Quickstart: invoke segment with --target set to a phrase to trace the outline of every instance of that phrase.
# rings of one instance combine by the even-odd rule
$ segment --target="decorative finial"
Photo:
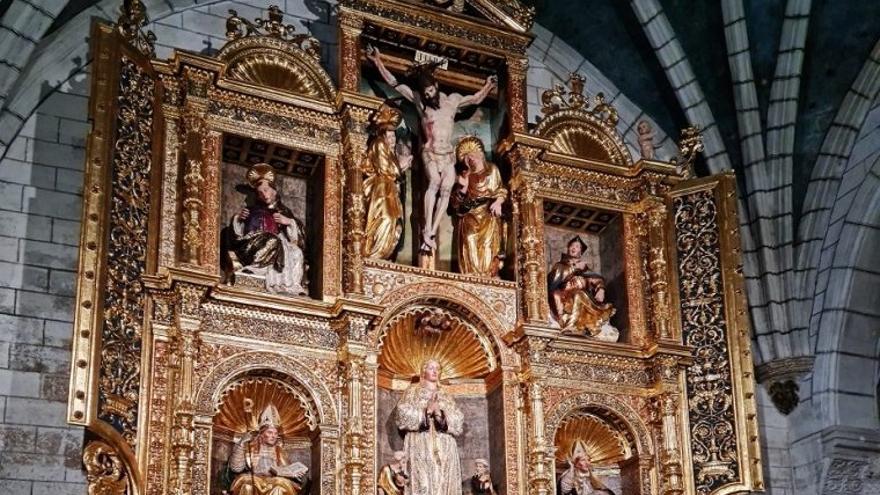
[[[699,153],[703,151],[704,147],[700,128],[696,126],[691,126],[681,130],[681,138],[679,142],[679,155],[672,160],[676,166],[676,170],[679,175],[685,178],[691,177],[694,175],[692,167],[696,157]]]
[[[226,24],[226,36],[230,41],[251,36],[269,36],[294,43],[300,48],[316,59],[320,59],[320,42],[309,34],[296,34],[296,27],[292,24],[284,24],[283,20],[284,14],[276,4],[268,7],[267,18],[257,18],[252,22],[240,17],[236,10],[230,9]]]
[[[146,14],[146,10],[141,0],[124,0],[120,10],[120,14],[116,24],[117,30],[124,39],[130,43],[144,55],[151,57],[155,55],[155,49],[154,44],[156,40],[155,34],[151,31],[141,29],[149,22]]]
[[[577,110],[582,111],[597,118],[613,128],[618,122],[618,112],[610,103],[606,102],[603,93],[597,93],[595,100],[595,106],[589,110],[589,96],[585,92],[585,85],[586,79],[582,74],[570,73],[567,90],[562,84],[555,84],[553,89],[544,91],[541,96],[543,106],[542,113],[546,115],[563,110]]]

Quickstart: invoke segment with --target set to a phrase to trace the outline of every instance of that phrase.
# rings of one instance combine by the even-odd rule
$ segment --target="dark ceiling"
[[[795,218],[799,215],[808,180],[819,149],[832,120],[844,97],[880,36],[880,1],[842,0],[813,0],[812,5],[802,75],[794,159],[793,192]],[[628,1],[618,0],[591,0],[580,3],[584,8],[572,8],[575,2],[559,0],[536,0],[531,2],[537,9],[537,22],[571,45],[608,77],[636,104],[653,117],[667,134],[675,136],[686,121],[669,84]],[[689,60],[719,127],[732,163],[738,169],[741,159],[730,72],[728,64],[720,2],[701,0],[659,0]],[[785,10],[785,0],[744,0],[753,69],[763,121],[765,119]]]
[[[795,218],[799,216],[800,205],[813,164],[826,132],[846,93],[880,35],[880,0],[813,0],[803,66],[796,138],[793,183]],[[608,77],[636,104],[655,119],[667,134],[676,136],[687,121],[628,0],[525,0],[537,8],[537,22],[571,45]],[[686,54],[710,106],[734,167],[742,163],[720,2],[705,0],[659,0]],[[743,0],[746,13],[751,56],[762,117],[765,118],[785,9],[785,0]],[[49,31],[53,31],[97,0],[70,0]],[[8,8],[11,0],[0,0],[0,14]]]

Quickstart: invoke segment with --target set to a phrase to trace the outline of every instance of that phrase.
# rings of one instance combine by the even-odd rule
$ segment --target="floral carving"
[[[141,363],[142,330],[144,318],[145,293],[141,277],[146,272],[147,227],[151,202],[150,177],[152,162],[151,148],[152,144],[154,82],[146,72],[131,60],[123,55],[119,86],[118,110],[116,118],[117,136],[112,166],[109,235],[102,335],[101,366],[99,386],[99,418],[112,424],[133,446],[137,435],[138,409]]]
[[[692,194],[676,198],[674,202],[674,212],[680,281],[680,292],[683,338],[685,344],[694,348],[694,364],[687,369],[686,376],[691,432],[691,447],[697,493],[710,493],[719,487],[738,480],[740,467],[738,462],[731,366],[727,346],[727,323],[724,316],[725,305],[721,267],[720,231],[717,208],[711,191],[700,191]]]

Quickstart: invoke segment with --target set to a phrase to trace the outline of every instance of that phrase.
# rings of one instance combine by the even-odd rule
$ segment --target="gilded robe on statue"
[[[402,464],[405,460],[406,454],[402,451],[396,451],[394,454],[394,462],[384,465],[380,470],[377,482],[377,495],[403,495],[408,477]]]
[[[251,167],[247,173],[247,179],[256,194],[256,202],[248,208],[244,208],[231,219],[232,236],[228,241],[226,267],[228,271],[264,277],[266,290],[273,293],[300,295],[307,293],[303,284],[305,278],[304,233],[300,223],[278,197],[275,181],[275,171],[269,164],[260,163]]]
[[[462,491],[461,486],[462,480],[459,454],[455,437],[462,433],[464,422],[463,415],[451,397],[438,387],[432,391],[422,382],[410,386],[399,401],[396,411],[396,424],[399,430],[405,432],[404,449],[409,477],[404,493],[408,495],[461,495]],[[431,415],[428,407],[434,398],[440,412]]]
[[[508,194],[498,169],[494,164],[485,160],[483,146],[477,137],[467,137],[462,139],[457,148],[457,157],[466,167],[465,172],[459,175],[457,192],[453,197],[453,205],[459,218],[458,227],[458,260],[461,273],[489,277],[496,277],[503,264],[504,255],[503,246],[503,224],[501,216],[501,207]]]
[[[274,406],[270,405],[261,415],[259,433],[253,438],[247,436],[235,444],[229,460],[229,467],[236,475],[230,490],[233,495],[297,495],[302,487],[293,480],[303,478],[309,470],[300,462],[288,463],[284,455],[277,428],[280,423],[280,416]]]
[[[581,332],[588,336],[607,341],[617,341],[620,333],[608,323],[615,312],[613,305],[605,301],[605,280],[600,274],[590,271],[586,261],[583,257],[587,250],[587,245],[577,236],[570,240],[567,247],[567,252],[562,254],[559,262],[555,263],[548,274],[548,289],[553,317],[562,329]]]
[[[364,176],[364,194],[367,207],[366,226],[363,251],[364,256],[371,258],[388,259],[392,256],[403,231],[403,220],[404,212],[398,185],[398,180],[403,172],[409,167],[412,157],[408,155],[398,157],[395,153],[396,136],[395,131],[402,118],[399,110],[384,104],[377,113],[373,121],[375,131],[361,166]]]

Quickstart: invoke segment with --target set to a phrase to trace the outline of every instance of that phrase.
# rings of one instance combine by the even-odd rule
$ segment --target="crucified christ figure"
[[[448,206],[452,190],[456,182],[455,163],[455,147],[452,143],[452,134],[455,115],[462,107],[480,104],[497,85],[497,76],[489,76],[480,90],[473,94],[464,96],[457,93],[447,94],[440,91],[438,83],[434,76],[435,64],[425,64],[416,68],[417,91],[398,81],[387,69],[382,62],[379,50],[371,45],[366,48],[366,55],[376,66],[384,80],[405,98],[415,105],[420,119],[422,142],[421,155],[428,181],[428,185],[424,198],[424,208],[425,222],[421,233],[422,239],[420,250],[432,253],[436,248],[436,236],[442,216]]]

